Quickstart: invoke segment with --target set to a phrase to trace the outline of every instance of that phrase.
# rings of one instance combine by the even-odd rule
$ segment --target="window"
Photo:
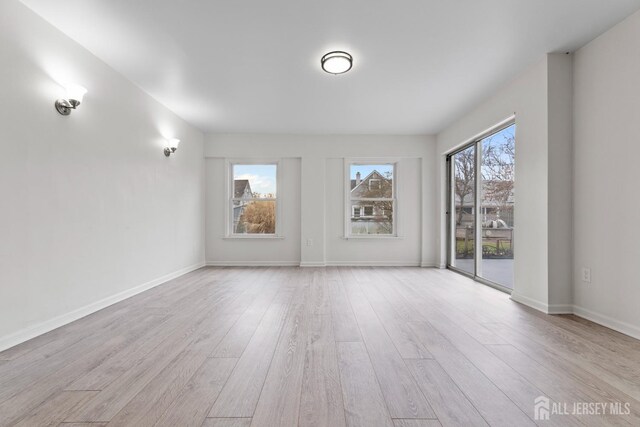
[[[230,163],[229,216],[229,236],[277,236],[277,173],[278,167],[277,163],[252,164]]]
[[[345,228],[346,237],[370,237],[374,236],[387,237],[395,236],[397,232],[394,215],[396,208],[395,163],[363,163],[347,162],[348,179],[346,187],[348,209]]]

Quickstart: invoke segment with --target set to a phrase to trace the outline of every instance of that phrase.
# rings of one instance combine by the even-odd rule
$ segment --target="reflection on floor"
[[[482,277],[495,283],[499,284],[513,290],[514,274],[513,266],[514,262],[513,259],[484,259],[482,262]],[[474,260],[470,259],[459,259],[455,261],[455,266],[464,271],[473,272],[473,266]]]

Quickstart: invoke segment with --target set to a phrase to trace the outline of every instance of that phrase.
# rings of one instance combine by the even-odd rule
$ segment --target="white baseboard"
[[[435,267],[435,265],[427,264],[423,265],[419,262],[377,261],[329,261],[327,262],[315,261],[234,261],[208,261],[205,265],[219,267],[227,266],[236,267],[256,267],[279,266],[319,267],[334,266],[344,266],[357,267],[361,266],[394,267]]]
[[[302,267],[325,267],[328,265],[324,262],[315,262],[311,261],[313,262],[300,262],[299,266]]]
[[[573,308],[573,313],[575,315],[591,321],[637,339],[640,339],[640,327],[621,321],[615,319],[605,315],[574,305]]]
[[[574,310],[573,305],[569,304],[549,304],[547,307],[547,314],[573,314]]]
[[[439,268],[439,265],[435,263],[431,262],[422,262],[420,265],[420,267],[425,268]]]
[[[519,303],[523,304],[540,311],[546,314],[573,314],[573,306],[570,304],[547,304],[543,302],[512,292],[511,299]]]
[[[300,261],[207,261],[206,264],[207,266],[218,267],[259,267],[282,266],[300,266]]]
[[[0,338],[0,352],[33,338],[58,328],[88,315],[133,296],[190,272],[206,266],[204,262],[202,262],[179,270],[168,274],[161,277],[113,295],[45,321],[41,322]]]
[[[390,261],[329,261],[325,264],[328,266],[345,266],[358,267],[362,266],[383,267],[419,267],[421,264],[418,262],[391,261]]]
[[[522,295],[518,294],[514,291],[512,293],[510,298],[514,301],[535,309],[547,314],[549,309],[548,304]]]

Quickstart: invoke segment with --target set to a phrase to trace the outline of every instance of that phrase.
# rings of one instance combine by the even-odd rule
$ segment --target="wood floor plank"
[[[337,352],[347,426],[352,427],[393,427],[392,421],[366,349],[363,343],[355,342],[337,342]]]
[[[409,324],[420,338],[430,350],[434,357],[489,424],[493,426],[501,426],[510,427],[515,425],[522,426],[532,426],[536,424],[523,412],[497,387],[451,344],[441,335],[425,322],[418,323],[413,322]]]
[[[497,335],[469,316],[463,309],[448,301],[447,294],[435,289],[432,275],[426,275],[419,269],[420,275],[415,269],[410,268],[406,269],[392,269],[387,275],[399,276],[397,271],[404,271],[406,279],[399,280],[393,288],[397,291],[397,295],[401,297],[422,315],[422,320],[428,320],[431,313],[435,312],[448,318],[450,322],[460,327],[482,344],[505,344],[506,342]]]
[[[251,418],[207,418],[201,427],[250,427],[251,423]]]
[[[229,358],[239,358],[242,354],[256,330],[259,324],[279,290],[279,286],[267,286],[264,291],[241,316],[222,341],[213,352],[212,357]]]
[[[459,327],[451,322],[444,316],[434,312],[429,318],[429,324],[443,337],[449,342],[468,360],[508,397],[513,402],[526,414],[532,419],[534,418],[534,407],[532,403],[537,397],[546,395],[543,391],[537,388],[523,377],[516,371],[497,357],[481,344]],[[554,419],[549,420],[546,424],[560,427],[577,426],[582,424],[573,417],[564,417],[561,422]]]
[[[79,355],[74,359],[68,360],[66,365],[60,366],[50,372],[26,378],[24,382],[25,386],[10,398],[0,403],[0,426],[8,425],[20,418],[34,408],[64,389],[66,385],[78,376],[94,367],[111,354],[125,347],[143,333],[155,319],[151,315],[145,320],[130,324],[124,320],[121,331],[103,342],[97,342],[93,348],[87,349],[85,354]],[[17,386],[18,381],[7,384],[2,384],[1,390],[12,389]]]
[[[310,295],[309,310],[314,314],[323,315],[327,315],[331,313],[329,294],[327,283],[326,273],[324,268],[309,268],[312,274],[310,289]]]
[[[406,321],[399,316],[388,301],[380,293],[375,286],[368,286],[364,294],[386,330],[401,356],[406,359],[432,359],[433,357],[421,342],[416,338],[414,333],[408,325]]]
[[[514,357],[515,353],[511,353],[507,363],[514,364],[523,375],[529,375],[541,366],[545,368],[542,372],[561,388],[576,385],[571,390],[571,396],[576,396],[576,401],[613,402],[629,402],[631,411],[631,425],[640,424],[640,402],[595,375],[590,371],[575,365],[572,361],[561,358],[548,349],[518,334],[512,334],[509,329],[503,328],[499,325],[495,325],[496,329],[511,337],[511,346],[524,355],[534,363],[524,362],[528,365],[526,370],[521,364],[516,365],[518,359]],[[505,356],[505,347],[498,347],[488,346],[493,352],[500,348],[504,350],[498,355]],[[493,328],[494,325],[487,325]],[[549,363],[550,359],[554,363]]]
[[[133,399],[180,354],[189,354],[184,352],[194,343],[206,336],[210,332],[212,324],[217,320],[225,327],[224,334],[230,328],[237,315],[218,313],[214,307],[208,311],[198,315],[193,316],[191,328],[179,329],[162,342],[151,355],[142,359],[135,367],[119,377],[89,402],[70,415],[67,421],[109,421]],[[218,301],[223,305],[225,301]],[[221,339],[223,335],[216,335]],[[212,351],[211,347],[208,351]]]
[[[215,401],[235,366],[237,359],[227,358],[208,358],[186,385],[175,400],[162,415],[154,426],[173,427],[177,426],[186,427],[198,427],[202,425],[211,407]]]
[[[640,400],[640,369],[635,367],[636,363],[631,362],[625,354],[617,355],[613,352],[600,346],[595,346],[565,335],[559,336],[545,329],[539,329],[534,325],[525,325],[525,321],[517,324],[500,324],[500,326],[493,324],[485,324],[504,336],[509,335],[519,335],[547,349],[558,357],[570,361],[575,365],[596,375],[600,379],[627,394],[636,400]],[[514,338],[509,342],[513,343]]]
[[[406,362],[409,368],[416,379],[421,389],[431,404],[438,418],[444,427],[455,426],[488,426],[488,424],[464,394],[442,368],[438,362],[434,360],[407,360]]]
[[[572,404],[576,402],[602,402],[615,403],[616,401],[611,395],[593,393],[582,383],[561,372],[553,372],[545,366],[538,363],[511,345],[492,345],[487,348],[540,388],[544,390],[554,401]],[[584,425],[591,426],[616,425],[640,425],[640,418],[634,413],[629,415],[603,416],[577,416]],[[560,420],[564,420],[567,416],[561,415]],[[552,419],[559,416],[552,415]]]
[[[108,423],[101,423],[103,422],[95,423],[80,423],[72,422],[70,423],[64,422],[57,425],[60,427],[106,427]]]
[[[351,280],[343,279],[347,292],[363,337],[364,341],[390,413],[393,418],[435,418],[434,412],[418,387],[380,321],[368,302],[359,284]]]
[[[442,425],[438,420],[424,419],[394,419],[393,421],[395,427],[441,427]]]
[[[18,422],[14,427],[53,426],[58,426],[65,418],[70,410],[94,397],[98,393],[94,391],[62,391],[35,409],[25,417]]]
[[[553,323],[558,326],[569,330],[580,336],[584,339],[594,342],[602,342],[604,339],[607,343],[607,347],[620,352],[640,352],[640,340],[628,336],[601,325],[592,322],[574,315],[557,315],[552,317]]]
[[[211,410],[208,416],[214,418],[227,418],[252,417],[262,389],[277,343],[286,315],[291,297],[291,290],[281,290],[268,310],[239,360],[234,370]]]
[[[15,395],[19,390],[23,390],[35,382],[41,383],[45,377],[50,376],[52,372],[62,369],[69,365],[69,361],[79,361],[79,359],[86,359],[89,353],[93,353],[96,348],[105,346],[105,341],[109,341],[109,353],[113,352],[115,346],[124,343],[124,335],[133,339],[132,328],[138,330],[142,324],[155,323],[161,323],[164,316],[150,315],[144,312],[139,312],[123,318],[120,322],[113,322],[105,329],[98,329],[92,337],[80,342],[72,341],[67,349],[58,351],[51,354],[45,353],[34,361],[31,356],[34,352],[27,354],[24,358],[16,359],[3,366],[0,375],[0,402],[5,401]]]
[[[362,341],[359,328],[357,323],[350,303],[344,290],[340,277],[338,275],[337,279],[329,279],[328,288],[331,304],[331,311],[335,340],[347,342],[354,341]]]
[[[331,317],[326,315],[316,315],[311,317],[305,358],[300,403],[300,413],[298,425],[302,427],[323,426],[329,426],[338,427],[345,426],[344,408],[338,368],[336,347],[333,335]]]
[[[174,307],[175,312],[172,318],[148,331],[142,339],[136,341],[79,378],[66,388],[73,390],[102,390],[117,378],[142,360],[169,336],[179,334],[181,330],[187,329],[189,324],[193,323],[194,317],[191,313],[203,313],[221,306],[230,302],[232,296],[238,295],[233,287],[223,286],[215,286],[213,292],[201,288],[199,293],[192,295],[187,300],[179,299]],[[162,334],[158,332],[161,328]]]
[[[292,301],[278,344],[253,416],[252,426],[261,427],[290,426],[298,423],[300,411],[300,400],[307,341],[308,341],[310,312],[311,288],[309,283],[302,283]]]

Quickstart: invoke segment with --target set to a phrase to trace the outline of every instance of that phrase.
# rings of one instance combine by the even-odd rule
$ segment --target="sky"
[[[251,189],[254,192],[265,194],[269,193],[276,194],[276,165],[234,165],[233,168],[234,176],[234,180],[243,179],[248,179],[250,183]]]
[[[264,194],[271,193],[276,195],[276,165],[244,165],[238,164],[233,166],[234,180],[245,179],[249,180],[252,191]],[[363,179],[375,169],[385,177],[385,172],[393,173],[393,165],[389,164],[384,165],[351,165],[351,179],[355,179],[356,172],[360,171]]]
[[[501,149],[506,143],[506,139],[515,137],[516,127],[515,123],[514,124],[482,140],[483,146],[490,145],[494,146]],[[508,155],[502,153],[501,158],[507,162],[514,159],[509,159]]]
[[[374,170],[376,170],[381,174],[386,177],[385,172],[393,173],[393,164],[385,164],[383,165],[351,165],[351,169],[350,174],[351,179],[356,179],[356,173],[359,171],[361,174],[361,178],[363,179],[370,173]]]

